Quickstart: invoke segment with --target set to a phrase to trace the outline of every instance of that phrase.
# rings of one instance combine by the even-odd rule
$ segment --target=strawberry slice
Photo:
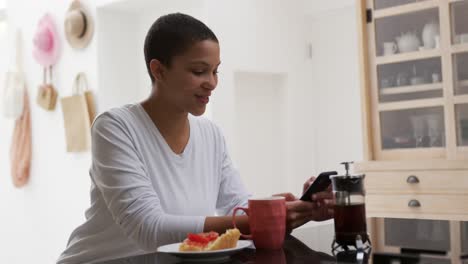
[[[188,235],[188,239],[191,241],[199,243],[206,244],[212,241],[217,239],[219,235],[217,232],[211,231],[212,232],[205,233],[201,233],[197,234],[189,233]]]
[[[197,234],[189,233],[188,235],[188,239],[191,241],[195,242],[202,243],[204,244],[209,242],[209,240],[205,237],[199,234]]]

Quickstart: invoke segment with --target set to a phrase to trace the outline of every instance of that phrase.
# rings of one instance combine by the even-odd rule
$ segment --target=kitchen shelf
[[[438,1],[430,0],[432,1],[424,1],[406,4],[377,10],[374,11],[374,18],[377,18],[375,19],[386,17],[398,15],[409,13],[426,10],[426,9],[437,8],[439,4]]]
[[[377,109],[379,112],[384,111],[402,110],[418,108],[422,108],[439,106],[443,106],[445,102],[443,98],[433,98],[429,99],[424,99],[412,100],[402,101],[383,103],[379,103]]]
[[[463,104],[468,103],[468,94],[464,94],[460,95],[457,95],[453,97],[453,102],[456,104]]]
[[[468,159],[468,147],[464,146],[458,146],[457,149],[460,153],[460,156],[463,158]]]
[[[384,88],[380,89],[380,94],[385,95],[390,95],[408,93],[412,93],[429,91],[440,90],[443,88],[441,83],[428,83],[430,84],[414,85],[408,86],[394,87]]]
[[[468,43],[461,43],[457,44],[453,44],[451,48],[451,52],[453,53],[457,53],[468,52]]]
[[[402,53],[386,56],[380,56],[376,57],[376,64],[379,65],[402,62],[418,60],[431,58],[436,57],[440,57],[442,52],[438,49],[432,49],[430,50],[415,51],[413,52]]]
[[[466,0],[449,0],[449,3],[453,3],[462,2]]]
[[[408,148],[382,149],[381,155],[388,161],[391,160],[415,160],[415,156],[421,157],[423,159],[440,159],[445,157],[446,151],[445,147],[429,147],[425,148],[413,148],[415,149]]]

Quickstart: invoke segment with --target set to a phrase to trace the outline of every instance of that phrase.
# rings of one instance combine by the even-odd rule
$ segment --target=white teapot
[[[399,52],[402,53],[416,51],[418,50],[421,43],[419,39],[416,34],[417,33],[412,32],[408,32],[406,33],[402,33],[402,35],[397,37],[396,38],[397,43]]]

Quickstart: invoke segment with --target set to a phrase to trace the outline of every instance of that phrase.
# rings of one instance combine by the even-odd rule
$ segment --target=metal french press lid
[[[330,176],[331,181],[332,179],[333,189],[335,191],[346,191],[349,193],[361,193],[364,191],[363,180],[365,176],[364,174],[352,175],[349,173],[349,169],[350,165],[354,162],[342,162],[341,164],[345,166],[346,171],[345,175],[336,175]]]

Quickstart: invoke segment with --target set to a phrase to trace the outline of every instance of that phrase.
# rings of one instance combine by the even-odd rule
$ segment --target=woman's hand
[[[329,199],[325,199],[322,197],[329,197],[328,192],[322,192],[315,195],[318,198],[310,202],[308,202],[297,199],[293,194],[289,193],[276,194],[275,196],[282,196],[286,198],[286,207],[287,211],[286,222],[286,228],[288,233],[292,232],[292,230],[310,221],[322,221],[330,219],[333,217],[333,201]]]
[[[312,219],[315,221],[322,221],[327,220],[333,218],[334,210],[333,211],[334,205],[333,195],[332,188],[331,184],[325,191],[313,194],[311,198],[313,204],[314,202],[317,212],[316,219]],[[304,183],[303,188],[303,193],[308,189],[311,184],[315,181],[316,177],[313,176]]]
[[[273,195],[276,196],[280,196],[285,197],[286,201],[287,215],[286,223],[286,227],[289,234],[293,229],[294,229],[310,221],[322,221],[330,219],[333,217],[333,204],[334,206],[332,190],[331,186],[326,191],[320,192],[312,195],[312,202],[302,201],[296,198],[293,194],[289,193],[284,193]],[[315,177],[311,177],[304,185],[303,192],[305,192],[309,186],[315,179]]]

